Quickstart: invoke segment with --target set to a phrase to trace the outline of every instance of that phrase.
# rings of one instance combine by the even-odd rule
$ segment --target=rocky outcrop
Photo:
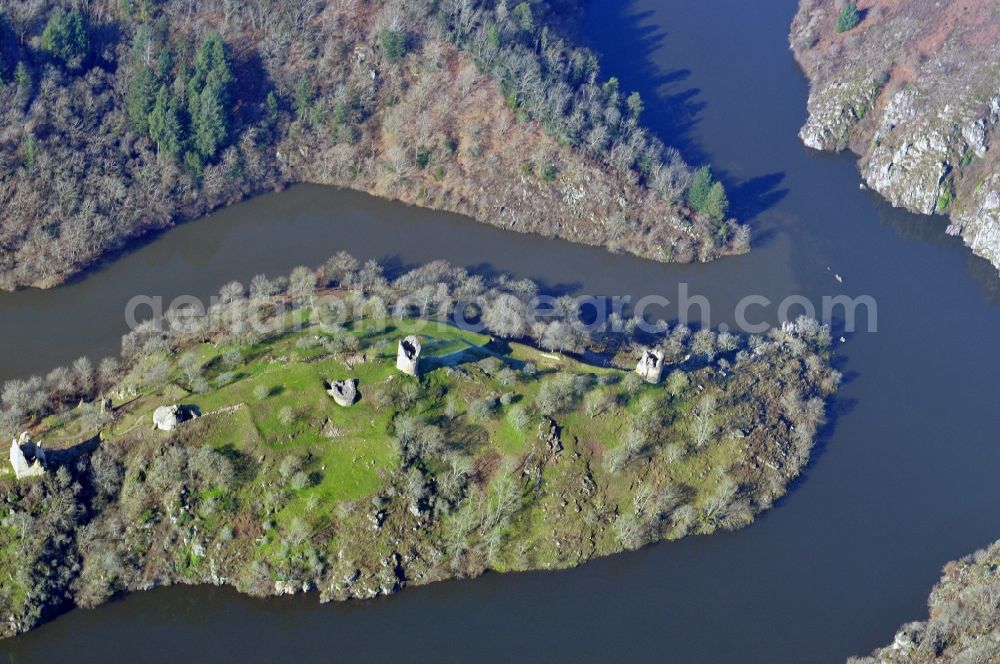
[[[869,82],[862,80],[858,81],[836,82],[826,89],[824,96],[810,97],[809,104],[809,117],[799,134],[803,142],[809,147],[819,150],[842,150],[848,145],[852,128],[861,121],[874,102],[880,88],[876,79]]]
[[[791,46],[811,83],[808,104],[809,116],[799,135],[808,147],[825,150],[850,149],[859,155],[859,168],[866,183],[895,205],[923,214],[946,213],[952,220],[947,232],[962,236],[968,247],[1000,268],[1000,197],[997,177],[1000,172],[1000,149],[992,146],[1000,117],[1000,69],[981,65],[1000,59],[1000,19],[987,3],[924,3],[914,0],[861,2],[862,23],[844,34],[836,33],[836,3],[819,0],[802,0],[791,30]]]
[[[948,229],[949,234],[961,234],[974,252],[988,260],[995,265],[1000,266],[1000,174],[995,173],[983,181],[982,195],[977,197],[978,206],[958,213],[953,218],[953,222]]]

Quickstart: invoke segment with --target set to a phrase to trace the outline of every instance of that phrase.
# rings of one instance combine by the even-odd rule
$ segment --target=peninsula
[[[559,298],[542,318],[527,315],[536,285],[501,275],[488,281],[438,261],[389,280],[379,266],[339,254],[317,271],[299,267],[285,280],[254,279],[249,290],[234,282],[223,287],[217,304],[200,317],[184,311],[142,325],[123,338],[121,356],[94,365],[84,358],[43,378],[9,382],[4,388],[0,427],[10,437],[13,468],[0,477],[0,610],[0,635],[20,633],[72,606],[93,607],[120,593],[179,583],[231,585],[255,597],[315,590],[324,601],[371,597],[442,579],[476,576],[484,572],[563,568],[651,542],[742,527],[780,498],[805,465],[840,375],[829,366],[829,330],[806,318],[759,337],[677,327],[644,333],[636,321],[613,316],[604,325],[582,327],[573,299]],[[454,325],[457,301],[461,319],[476,325]]]
[[[136,238],[255,194],[299,182],[339,185],[422,206],[462,213],[509,230],[554,236],[664,261],[704,260],[749,249],[749,229],[729,219],[726,193],[706,165],[695,172],[642,126],[643,100],[601,71],[595,54],[571,44],[566,19],[579,13],[576,2],[394,1],[387,0],[200,2],[177,0],[93,0],[74,10],[55,2],[11,3],[0,16],[0,288],[56,285]]]

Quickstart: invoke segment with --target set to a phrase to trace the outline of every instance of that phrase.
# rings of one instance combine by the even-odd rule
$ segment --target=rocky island
[[[728,218],[726,193],[706,166],[695,172],[642,126],[643,101],[601,70],[595,54],[572,43],[565,23],[580,12],[576,1],[487,2],[477,1],[307,0],[293,3],[160,0],[94,0],[75,10],[54,2],[4,3],[0,14],[0,288],[55,285],[138,237],[255,194],[300,181],[336,185],[431,208],[460,212],[506,229],[559,237],[665,261],[706,260],[749,248],[749,230]]]
[[[228,283],[209,312],[181,310],[139,326],[123,338],[121,356],[93,364],[84,358],[45,377],[8,382],[3,389],[0,430],[12,439],[11,462],[31,456],[40,467],[18,479],[10,469],[0,476],[0,635],[21,633],[73,606],[93,607],[118,594],[170,584],[228,584],[257,597],[315,590],[323,601],[370,597],[441,579],[507,571],[563,568],[651,542],[745,526],[783,494],[805,465],[840,375],[830,367],[829,330],[808,319],[751,337],[659,325],[655,330],[613,314],[600,325],[582,325],[574,299],[558,298],[540,315],[529,314],[538,287],[500,275],[487,280],[439,261],[389,279],[378,264],[338,254],[317,271],[299,267],[286,279],[255,278],[249,287]]]
[[[973,252],[1000,268],[1000,152],[994,144],[1000,119],[1000,54],[1000,14],[992,1],[934,2],[919,0],[867,0],[860,2],[802,0],[791,28],[790,42],[796,58],[810,80],[807,121],[799,134],[806,145],[815,149],[856,152],[864,181],[894,204],[922,214],[943,214],[949,217],[948,233],[961,236]]]

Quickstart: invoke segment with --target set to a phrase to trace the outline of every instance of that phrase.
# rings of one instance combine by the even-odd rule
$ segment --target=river
[[[0,647],[10,661],[192,661],[384,660],[635,659],[695,662],[835,662],[888,642],[899,624],[926,616],[926,597],[944,563],[1000,538],[998,360],[1000,312],[997,272],[944,234],[944,221],[895,211],[871,192],[859,190],[853,157],[809,152],[795,136],[804,119],[807,86],[786,45],[795,0],[748,2],[741,0],[593,0],[586,33],[626,89],[639,89],[646,102],[646,122],[693,161],[711,160],[730,188],[735,210],[754,225],[756,245],[751,254],[703,265],[663,265],[562,242],[506,233],[464,219],[322,187],[302,186],[249,201],[170,231],[73,284],[48,292],[27,291],[0,296],[4,345],[0,353],[0,378],[40,372],[85,353],[93,357],[114,351],[125,326],[122,313],[131,295],[208,295],[229,279],[287,272],[297,264],[315,265],[339,249],[402,266],[437,258],[538,279],[551,291],[675,297],[680,282],[711,301],[713,323],[730,322],[738,299],[756,293],[776,301],[793,294],[817,302],[825,295],[871,295],[878,304],[878,332],[855,332],[837,347],[836,362],[847,376],[812,462],[789,496],[747,529],[650,547],[557,573],[492,574],[476,580],[447,582],[368,602],[320,605],[314,595],[258,601],[218,588],[171,588],[139,593],[93,611],[77,610]]]

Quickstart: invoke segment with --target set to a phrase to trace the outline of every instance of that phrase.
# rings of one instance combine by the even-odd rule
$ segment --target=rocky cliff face
[[[1000,13],[994,3],[976,0],[931,3],[920,0],[867,0],[858,3],[862,21],[851,30],[837,33],[837,16],[841,3],[833,0],[802,0],[789,35],[794,54],[811,82],[807,122],[799,133],[806,146],[823,150],[851,149],[859,155],[859,168],[866,183],[896,205],[924,214],[943,213],[950,217],[949,233],[962,236],[971,249],[1000,268],[1000,147],[994,145],[1000,113]]]

